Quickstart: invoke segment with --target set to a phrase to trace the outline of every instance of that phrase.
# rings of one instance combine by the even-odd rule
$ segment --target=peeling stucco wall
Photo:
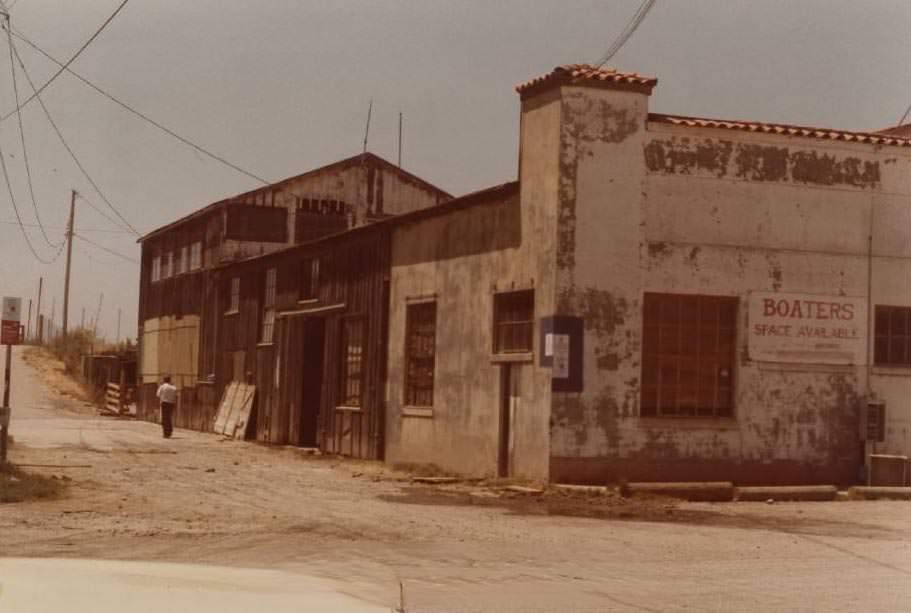
[[[866,364],[839,366],[755,362],[747,354],[748,302],[751,291],[785,292],[839,296],[867,296],[868,237],[872,224],[874,239],[872,304],[911,305],[911,291],[905,282],[911,269],[911,248],[906,233],[911,224],[911,156],[875,146],[812,139],[647,123],[647,95],[590,88],[564,87],[561,126],[556,312],[585,319],[585,384],[582,393],[554,393],[551,422],[551,477],[562,481],[601,481],[621,478],[661,480],[723,478],[757,482],[815,482],[855,479],[864,460],[858,433],[868,385]],[[640,418],[642,294],[648,292],[735,296],[739,298],[734,418]],[[887,441],[877,452],[911,453],[911,368],[898,373],[874,368],[871,386],[887,403]]]

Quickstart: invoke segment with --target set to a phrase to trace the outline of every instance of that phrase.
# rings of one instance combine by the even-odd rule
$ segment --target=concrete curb
[[[628,489],[633,494],[643,494],[672,497],[695,502],[728,502],[733,500],[734,492],[734,485],[730,482],[670,482],[666,483],[628,483]]]
[[[553,488],[557,490],[584,495],[600,496],[608,494],[608,488],[605,486],[579,485],[567,484],[554,484]]]
[[[848,489],[848,494],[851,499],[868,500],[911,500],[911,487],[864,486],[855,486]]]
[[[766,486],[738,487],[735,491],[735,501],[759,501],[764,502],[770,500],[777,501],[831,501],[836,499],[838,491],[835,486],[825,485],[817,486]]]

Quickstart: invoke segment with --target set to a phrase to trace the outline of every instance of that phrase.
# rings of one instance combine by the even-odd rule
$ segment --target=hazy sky
[[[456,195],[516,177],[518,102],[513,85],[564,63],[595,62],[637,10],[641,0],[411,0],[191,0],[132,0],[72,68],[157,120],[261,176],[276,180],[360,152],[368,101],[375,100],[369,149],[395,161],[398,111],[405,114],[404,167]],[[650,102],[651,111],[715,117],[764,120],[857,130],[875,130],[895,124],[911,100],[911,3],[906,0],[659,0],[646,20],[610,65],[660,78]],[[202,156],[117,107],[70,76],[63,75],[42,95],[66,138],[109,199],[143,233],[220,198],[260,185]],[[104,292],[100,328],[113,337],[118,307],[124,310],[123,334],[135,335],[139,267],[78,241],[74,256],[71,322],[79,324],[83,307],[91,318]],[[54,241],[63,236],[71,187],[103,206],[56,139],[37,103],[22,112],[39,209]],[[60,59],[67,59],[115,9],[120,0],[9,0],[13,26]],[[39,276],[45,276],[44,312],[49,315],[53,297],[60,321],[64,260],[45,267],[29,255],[4,186],[0,186],[0,294],[34,298]],[[137,260],[140,252],[133,236],[121,232],[83,203],[77,205],[77,233]],[[25,223],[34,223],[35,215],[26,185],[16,117],[0,123],[0,139]],[[20,42],[18,49],[33,79],[43,83],[56,68]],[[0,53],[0,110],[14,107],[7,48]],[[36,228],[28,229],[42,256],[54,255]],[[20,72],[20,96],[31,93]]]

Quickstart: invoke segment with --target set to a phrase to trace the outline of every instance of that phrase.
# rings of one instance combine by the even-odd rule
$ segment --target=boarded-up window
[[[235,277],[230,280],[228,306],[227,313],[235,313],[239,312],[240,302],[240,277]]]
[[[253,206],[236,203],[227,205],[226,212],[226,221],[225,238],[231,240],[266,242],[287,242],[287,210],[283,207],[261,206]]]
[[[202,267],[202,241],[198,241],[191,244],[190,249],[190,253],[189,270],[193,271],[198,270]]]
[[[352,317],[341,320],[341,354],[342,360],[340,378],[340,405],[350,407],[360,407],[362,403],[365,326],[364,318],[359,317]]]
[[[316,299],[318,295],[320,268],[320,260],[317,258],[308,258],[301,261],[299,296],[299,300],[309,300]]]
[[[151,282],[158,282],[161,278],[161,256],[156,256],[152,258],[151,273]]]
[[[887,365],[906,366],[911,365],[911,307],[884,306],[876,305],[875,310],[875,326],[874,365]]]
[[[405,405],[428,407],[433,406],[435,356],[436,302],[426,302],[407,305],[406,313],[406,342]]]
[[[260,339],[262,343],[271,343],[273,339],[273,335],[276,310],[275,311],[277,268],[269,268],[266,273],[263,290],[261,329],[261,335]]]
[[[494,353],[525,353],[533,351],[534,309],[534,290],[529,290],[518,291],[498,294],[494,295]]]
[[[736,323],[738,300],[734,297],[645,293],[643,308],[643,329],[640,416],[696,417],[730,417],[733,411],[733,377],[735,353]]]

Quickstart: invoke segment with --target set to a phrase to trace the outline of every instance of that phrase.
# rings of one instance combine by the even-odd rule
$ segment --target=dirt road
[[[499,496],[495,493],[413,486],[401,475],[376,464],[303,456],[295,450],[221,440],[217,436],[178,430],[172,440],[163,440],[157,425],[93,416],[52,394],[19,359],[14,364],[12,460],[20,463],[71,466],[31,469],[71,480],[67,496],[60,500],[0,505],[0,555],[7,557],[54,557],[212,564],[321,577],[343,586],[346,592],[373,603],[393,606],[403,583],[406,611],[751,611],[755,610],[906,611],[911,597],[911,504],[898,502],[687,504],[669,510],[663,503],[616,512],[580,501]]]

